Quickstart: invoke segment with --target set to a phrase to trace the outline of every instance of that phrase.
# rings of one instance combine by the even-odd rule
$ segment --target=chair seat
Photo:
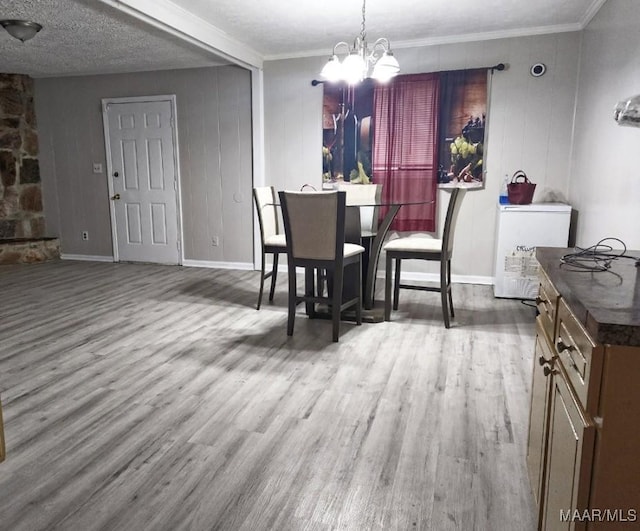
[[[345,258],[350,257],[356,255],[365,251],[364,247],[361,246],[356,244],[346,243],[344,245],[344,256]]]
[[[393,251],[416,252],[424,251],[427,252],[440,251],[442,248],[442,240],[424,236],[410,236],[408,237],[398,238],[387,242],[384,246],[384,251]]]
[[[277,234],[265,238],[265,245],[275,247],[281,247],[286,248],[286,238],[285,234]]]

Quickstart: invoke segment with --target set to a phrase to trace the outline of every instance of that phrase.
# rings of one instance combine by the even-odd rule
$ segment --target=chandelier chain
[[[366,40],[365,18],[365,14],[366,0],[363,0],[362,11],[361,35],[361,39],[364,43]]]

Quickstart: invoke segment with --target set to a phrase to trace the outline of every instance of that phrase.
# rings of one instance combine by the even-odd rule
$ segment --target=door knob
[[[120,199],[120,195],[121,194],[117,193],[110,198],[113,200],[118,200]]]
[[[113,174],[114,177],[119,177],[119,172],[117,171],[116,170]]]

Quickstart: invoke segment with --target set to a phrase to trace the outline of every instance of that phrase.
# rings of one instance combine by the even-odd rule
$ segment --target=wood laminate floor
[[[489,286],[454,285],[455,321],[448,331],[441,322],[438,294],[403,291],[400,307],[389,323],[355,325],[344,322],[339,344],[331,343],[330,321],[308,320],[300,307],[293,338],[286,337],[286,275],[281,276],[274,304],[255,310],[259,273],[164,266],[57,261],[39,265],[0,266],[0,392],[4,410],[7,459],[0,466],[0,529],[9,531],[68,530],[415,530],[534,530],[535,514],[525,463],[530,381],[534,341],[534,309],[516,301],[494,299]]]

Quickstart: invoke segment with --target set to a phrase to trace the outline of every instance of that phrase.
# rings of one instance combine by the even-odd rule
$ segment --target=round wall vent
[[[545,74],[546,70],[546,66],[542,63],[536,63],[531,67],[530,71],[531,75],[535,77],[539,77]]]

